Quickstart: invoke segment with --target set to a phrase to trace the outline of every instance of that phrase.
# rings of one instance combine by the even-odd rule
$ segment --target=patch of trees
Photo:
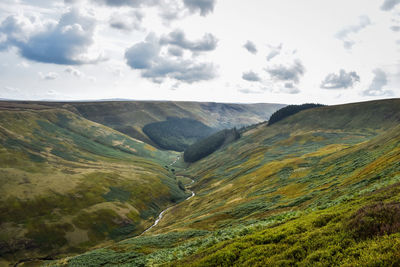
[[[240,134],[235,127],[229,130],[227,129],[218,132],[206,138],[201,140],[190,146],[184,151],[184,158],[185,162],[194,162],[199,160],[209,155],[224,145],[228,144],[240,138]]]
[[[271,125],[285,118],[295,114],[301,111],[308,109],[325,106],[325,105],[320,104],[308,103],[309,104],[295,105],[289,105],[285,107],[280,109],[271,115],[271,116],[269,120],[268,125]]]
[[[184,151],[188,146],[209,135],[215,132],[215,130],[196,120],[185,118],[168,117],[166,121],[152,123],[148,124],[143,127],[143,132],[156,144],[160,147],[165,149],[179,151]]]

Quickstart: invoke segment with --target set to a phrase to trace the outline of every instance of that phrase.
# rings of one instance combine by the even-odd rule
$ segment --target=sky
[[[88,100],[111,99],[201,101],[245,103],[283,103],[288,104],[313,103],[334,104],[400,97],[400,0],[209,0],[0,0],[0,98],[26,100]]]

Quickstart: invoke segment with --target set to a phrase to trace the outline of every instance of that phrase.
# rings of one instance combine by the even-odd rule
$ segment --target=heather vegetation
[[[374,204],[366,206],[360,209],[354,214],[349,223],[348,227],[353,233],[356,238],[360,238],[364,239],[376,237],[376,236],[389,235],[395,233],[400,232],[400,203],[398,202],[384,203],[386,202],[379,202]]]

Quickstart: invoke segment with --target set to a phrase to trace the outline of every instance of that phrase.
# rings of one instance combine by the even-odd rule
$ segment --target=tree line
[[[184,158],[185,162],[194,162],[199,160],[209,155],[218,149],[222,146],[232,142],[240,138],[240,132],[235,128],[231,129],[226,129],[218,132],[195,143],[187,148],[184,152]]]
[[[295,105],[289,105],[276,111],[276,112],[272,114],[269,120],[268,125],[271,125],[275,123],[284,119],[285,118],[295,114],[301,111],[308,109],[325,106],[325,105],[320,104],[308,103],[307,104]]]
[[[188,118],[184,118],[168,117],[166,121],[152,123],[148,124],[143,127],[143,132],[156,144],[160,147],[165,149],[179,151],[184,151],[188,146],[197,141],[215,132],[215,130],[198,121]]]

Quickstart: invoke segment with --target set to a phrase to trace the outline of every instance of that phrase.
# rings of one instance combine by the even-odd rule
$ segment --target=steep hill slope
[[[183,157],[185,162],[189,162],[192,163],[197,161],[211,154],[221,147],[225,145],[225,146],[235,141],[240,138],[240,132],[235,128],[231,129],[227,129],[220,131],[201,140],[188,147],[184,152]]]
[[[197,225],[203,223],[211,228],[215,218],[219,225],[223,216],[227,220],[250,215],[254,216],[253,212],[266,212],[262,209],[270,210],[272,207],[263,207],[257,201],[270,205],[276,201],[276,207],[287,205],[298,207],[301,203],[327,196],[327,192],[322,188],[338,188],[339,183],[335,180],[353,179],[362,180],[367,184],[365,177],[360,176],[360,170],[373,163],[386,153],[392,153],[392,149],[396,148],[398,136],[393,128],[400,124],[400,100],[388,100],[327,107],[321,107],[304,111],[270,126],[261,125],[255,129],[243,134],[241,139],[229,146],[192,165],[189,172],[182,174],[200,178],[194,188],[198,197],[191,202],[199,201],[201,219],[197,216],[192,216]],[[234,207],[243,205],[250,202],[254,210],[245,209],[237,215]],[[207,208],[208,196],[213,198],[212,207]],[[348,183],[342,190],[355,191]],[[377,168],[370,175],[374,176],[379,175]],[[187,219],[178,220],[173,221],[189,223]],[[361,188],[366,184],[355,184]],[[383,169],[387,169],[388,161]],[[268,200],[275,197],[274,201]]]
[[[57,255],[81,252],[103,243],[139,234],[150,225],[161,210],[186,198],[188,194],[181,189],[175,176],[163,167],[176,159],[177,153],[160,151],[149,145],[125,135],[105,126],[92,122],[64,109],[58,109],[29,104],[12,108],[3,107],[0,113],[0,258],[12,262],[28,258],[46,257],[51,258]]]
[[[197,180],[191,188],[196,196],[175,206],[166,213],[160,223],[144,236],[126,240],[108,247],[64,260],[74,266],[89,266],[93,263],[105,265],[110,264],[164,264],[174,266],[227,266],[238,265],[265,266],[298,264],[303,265],[380,265],[400,263],[400,228],[393,223],[400,214],[400,99],[393,99],[311,109],[299,113],[270,126],[261,125],[243,134],[242,138],[177,173]]]
[[[187,147],[200,139],[204,138],[215,132],[215,129],[211,128],[200,122],[195,120],[184,118],[168,117],[166,121],[158,122],[151,123],[144,126],[142,130],[151,140],[161,147],[165,149],[177,151],[184,151]]]
[[[157,122],[166,122],[168,117],[183,118],[194,120],[216,130],[227,128],[239,127],[257,123],[267,120],[272,113],[285,105],[279,104],[230,104],[218,103],[196,102],[153,101],[118,101],[96,102],[0,102],[0,108],[5,107],[17,108],[20,106],[34,106],[63,108],[73,112],[89,120],[105,125],[132,137],[157,147],[157,140],[153,140],[143,132],[143,127],[149,124]],[[188,143],[192,144],[200,138],[190,139],[183,139],[182,144]],[[209,134],[206,130],[205,132],[198,133],[203,137]],[[176,132],[170,131],[168,135],[172,135]],[[182,131],[191,131],[190,127]],[[178,127],[184,127],[181,123]],[[178,134],[177,138],[182,137]]]

